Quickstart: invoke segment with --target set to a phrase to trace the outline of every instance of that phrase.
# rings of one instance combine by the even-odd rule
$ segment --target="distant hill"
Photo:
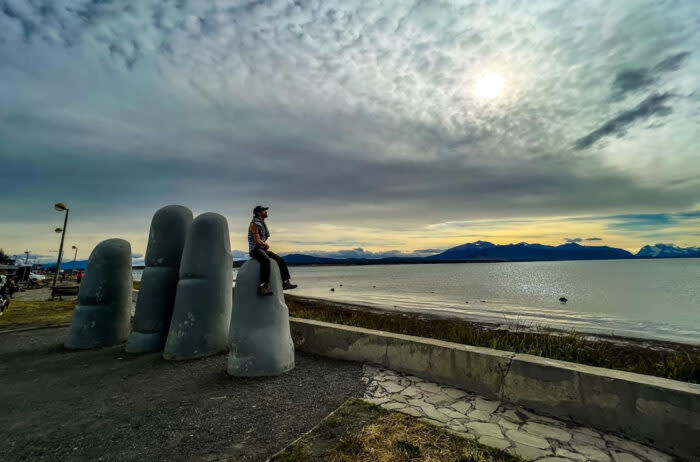
[[[312,264],[335,263],[342,261],[339,259],[325,257],[321,257],[309,255],[301,254],[288,254],[283,257],[287,263],[292,264],[297,264],[301,263],[306,264]],[[343,259],[346,260],[353,260],[351,259]]]
[[[448,249],[438,254],[425,257],[398,257],[371,259],[361,258],[340,259],[302,254],[291,254],[283,256],[289,264],[374,264],[401,263],[429,263],[471,261],[537,261],[582,260],[622,259],[635,258],[632,254],[626,250],[603,246],[584,246],[574,243],[570,243],[557,246],[551,246],[539,244],[531,244],[523,242],[516,244],[498,245],[485,241],[471,242]]]
[[[426,260],[456,260],[475,259],[479,259],[479,255],[487,249],[490,249],[496,246],[492,243],[480,240],[475,242],[463,244],[449,249],[439,254],[425,257]]]
[[[77,270],[86,268],[88,260],[75,260],[75,266],[73,266],[73,260],[71,259],[67,261],[62,260],[61,265],[61,269],[66,270],[70,270],[74,268]],[[40,266],[45,269],[52,269],[56,267],[57,262],[50,263],[44,263]]]
[[[658,243],[654,245],[648,245],[641,248],[636,255],[637,257],[650,258],[700,258],[700,247],[692,247],[682,248],[672,244],[666,244]]]
[[[425,261],[421,258],[407,257],[399,257],[377,258],[372,259],[368,258],[340,258],[320,257],[312,255],[300,254],[291,254],[283,255],[284,261],[290,265],[363,265],[380,264],[403,263],[422,263]],[[237,260],[233,263],[235,267],[239,267],[248,260]]]
[[[589,260],[633,258],[632,254],[626,250],[603,246],[583,246],[576,243],[570,243],[557,246],[552,246],[522,242],[517,244],[497,245],[483,241],[479,241],[451,248],[439,254],[424,258],[431,261],[489,260],[514,261]]]
[[[635,255],[625,250],[606,246],[583,246],[576,243],[570,243],[554,246],[523,242],[515,244],[498,245],[485,241],[478,241],[453,247],[437,254],[425,257],[348,258],[334,258],[295,253],[282,256],[289,265],[354,265],[432,263],[470,261],[475,262],[518,261],[596,260],[642,258],[700,258],[700,247],[681,248],[672,244],[659,244],[643,246]],[[85,269],[88,260],[76,260],[75,269]],[[73,261],[63,261],[60,268],[70,270],[73,266]],[[56,262],[42,264],[43,268],[55,268]],[[236,260],[233,266],[240,267],[247,260]],[[143,261],[134,261],[135,265],[143,265]]]

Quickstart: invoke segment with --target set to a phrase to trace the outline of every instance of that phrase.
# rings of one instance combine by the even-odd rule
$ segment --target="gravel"
[[[253,461],[264,460],[309,430],[324,417],[350,397],[362,395],[363,389],[361,364],[297,353],[295,370],[277,377],[247,379],[230,377],[225,373],[226,355],[181,362],[164,361],[159,354],[129,355],[123,352],[123,346],[76,352],[65,351],[61,345],[67,334],[66,327],[0,334],[0,425],[4,441],[0,448],[0,461],[34,460],[109,461],[134,460],[230,460]]]

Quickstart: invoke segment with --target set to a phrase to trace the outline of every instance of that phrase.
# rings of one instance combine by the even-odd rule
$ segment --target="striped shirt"
[[[266,242],[270,235],[270,234],[265,222],[260,220],[259,218],[255,217],[251,223],[257,226],[260,239],[264,242]],[[249,252],[253,250],[258,246],[255,241],[252,233],[249,228],[248,232],[248,236]]]

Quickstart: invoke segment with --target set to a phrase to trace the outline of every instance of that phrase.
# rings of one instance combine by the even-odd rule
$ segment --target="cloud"
[[[655,79],[649,72],[647,69],[642,68],[638,69],[624,69],[617,74],[613,82],[613,90],[615,95],[619,97],[628,92],[643,88],[645,88],[652,83]]]
[[[575,238],[564,238],[565,242],[570,243],[577,243],[585,241],[599,241],[603,239],[601,238],[596,237],[586,238],[577,237]]]
[[[661,61],[651,69],[643,68],[628,68],[620,70],[616,74],[612,84],[613,96],[613,100],[618,100],[623,98],[627,93],[648,88],[652,83],[657,83],[662,74],[679,70],[682,66],[690,54],[690,52],[681,52],[669,56]]]
[[[666,226],[677,222],[677,219],[671,214],[633,214],[629,215],[625,215],[616,217],[621,220],[608,226],[615,228],[623,228],[634,229],[650,227],[655,228],[661,226]]]
[[[50,198],[59,194],[71,207],[70,237],[85,250],[113,234],[137,240],[134,250],[144,250],[150,216],[161,206],[179,202],[197,213],[215,211],[228,216],[232,230],[245,229],[254,203],[271,203],[271,220],[299,231],[293,237],[272,230],[275,238],[287,237],[320,249],[399,248],[407,229],[445,222],[471,222],[526,217],[605,215],[691,209],[697,202],[698,163],[694,131],[697,125],[698,55],[686,53],[697,43],[697,13],[693,7],[649,1],[633,6],[619,1],[602,12],[583,2],[552,1],[538,11],[526,4],[408,2],[299,2],[206,0],[197,2],[52,0],[38,2],[0,0],[0,153],[4,191],[0,198],[3,221],[0,237],[17,251],[38,241],[56,247],[44,231],[57,226]],[[499,73],[506,84],[500,97],[486,101],[473,95],[475,83],[487,72]],[[631,110],[621,111],[610,99],[611,78],[617,89],[631,95],[653,87],[654,94]],[[322,224],[376,230],[376,241],[361,241],[349,235],[311,234]],[[642,136],[626,137],[619,149],[586,150],[598,140],[633,127]],[[664,117],[664,130],[647,131],[639,122],[653,116]],[[673,156],[648,141],[652,135],[671,147]],[[582,127],[599,127],[581,139]]]
[[[602,138],[611,135],[622,136],[626,133],[626,129],[638,120],[645,120],[652,116],[664,117],[668,115],[672,112],[672,108],[666,104],[673,96],[668,93],[659,94],[655,93],[646,98],[634,108],[630,110],[624,111],[606,122],[601,126],[575,142],[575,148],[580,150],[588,148]]]
[[[675,214],[679,219],[696,219],[700,218],[700,210],[692,210],[694,211],[679,212]]]
[[[660,230],[677,226],[692,224],[700,224],[700,212],[699,210],[684,212],[648,214],[631,214],[606,217],[606,219],[611,221],[606,227],[617,230],[630,231]]]
[[[35,254],[30,254],[27,260],[26,254],[11,254],[10,257],[15,258],[17,262],[23,264],[26,260],[28,264],[39,264],[48,262],[52,261],[55,262],[57,258],[57,255]]]
[[[361,259],[399,258],[408,258],[413,257],[418,258],[436,254],[445,249],[425,249],[408,251],[390,250],[374,252],[365,250],[361,248],[352,249],[331,251],[313,250],[293,252],[288,253],[299,253],[321,257],[344,259],[354,258]]]
[[[417,249],[412,252],[412,253],[419,254],[434,254],[442,252],[447,249],[441,248],[430,248],[428,249]]]
[[[355,244],[356,244],[356,241],[351,241],[344,239],[325,240],[303,239],[286,239],[285,242],[289,244],[296,245],[312,246],[313,245],[317,246],[332,247],[344,247],[346,248]]]
[[[681,52],[670,56],[657,64],[653,69],[656,72],[666,72],[675,71],[679,70],[684,63],[690,55],[690,52]]]

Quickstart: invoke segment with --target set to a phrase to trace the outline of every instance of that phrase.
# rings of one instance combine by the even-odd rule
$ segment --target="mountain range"
[[[622,249],[605,246],[585,246],[574,243],[553,246],[523,242],[515,244],[498,245],[485,241],[478,241],[453,247],[442,252],[424,257],[396,256],[380,258],[335,258],[297,253],[284,255],[285,261],[292,265],[315,264],[359,264],[419,263],[474,261],[546,261],[623,259],[642,258],[700,258],[700,247],[692,247],[682,248],[672,244],[658,244],[644,246],[635,255]],[[75,269],[85,269],[88,260],[76,260]],[[73,260],[62,261],[61,268],[70,270],[73,266]],[[44,263],[44,268],[54,268],[56,263]],[[245,260],[236,260],[235,265],[241,265]]]
[[[700,257],[700,247],[691,247],[683,248],[670,244],[657,243],[653,246],[649,245],[642,247],[636,255],[637,257],[652,258],[695,258]]]
[[[643,247],[636,255],[622,249],[606,246],[585,246],[575,243],[568,243],[557,246],[534,244],[523,242],[515,244],[498,245],[485,241],[477,241],[450,248],[440,253],[424,257],[352,258],[333,258],[295,253],[283,256],[289,264],[368,264],[391,263],[420,263],[443,262],[476,261],[547,261],[625,259],[642,258],[685,258],[700,257],[700,248],[695,247],[681,248],[672,244],[657,244]]]

